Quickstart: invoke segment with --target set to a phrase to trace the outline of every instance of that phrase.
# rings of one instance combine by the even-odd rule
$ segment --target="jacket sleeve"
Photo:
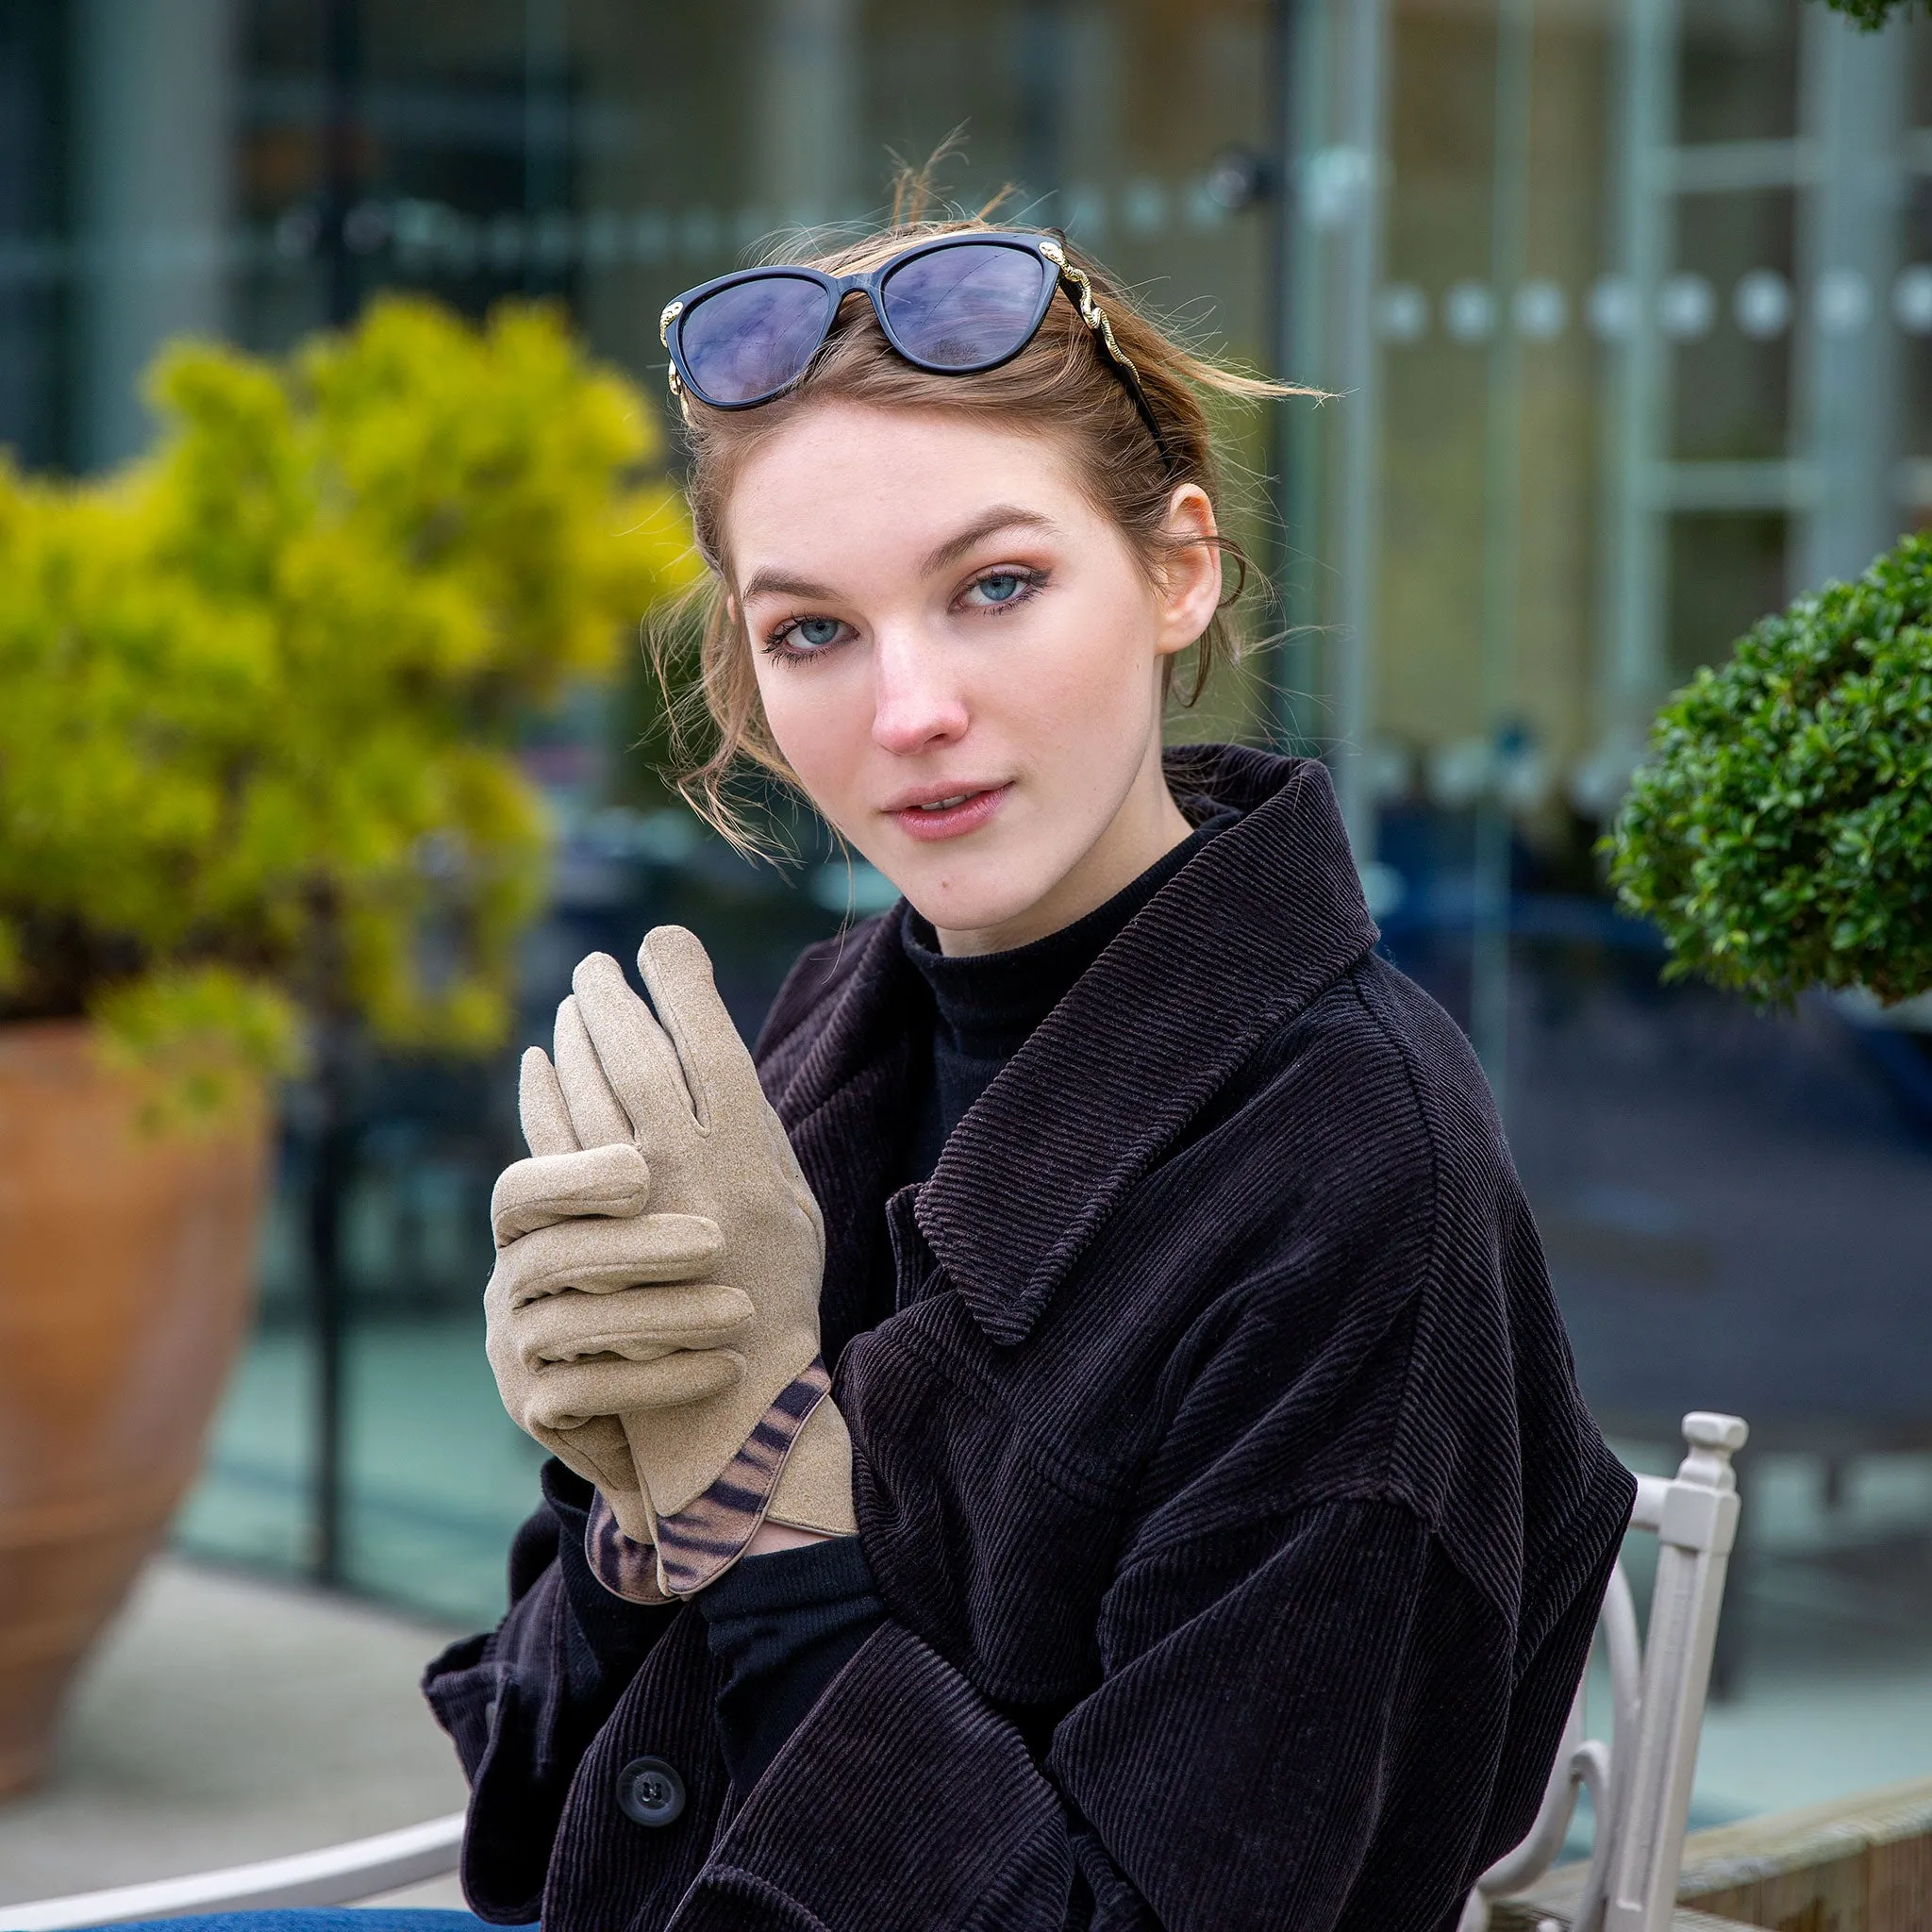
[[[917,1924],[1048,1932],[1296,1926],[1296,1931],[1452,1926],[1477,1863],[1510,1701],[1510,1634],[1499,1612],[1451,1565],[1421,1521],[1400,1503],[1344,1498],[1234,1535],[1224,1527],[1140,1555],[1117,1575],[1103,1613],[1104,1679],[1058,1725],[1043,1762],[1035,1762],[1020,1729],[903,1624],[887,1623],[837,1678],[726,1828],[672,1923],[678,1931],[837,1926],[847,1932]]]
[[[525,1925],[537,1920],[547,1866],[565,1800],[579,1759],[677,1610],[629,1605],[605,1592],[591,1574],[581,1548],[589,1487],[554,1460],[543,1468],[544,1504],[516,1533],[509,1558],[509,1610],[495,1631],[459,1641],[429,1664],[422,1685],[434,1715],[452,1739],[472,1789],[462,1859],[462,1883],[473,1908],[489,1923]]]

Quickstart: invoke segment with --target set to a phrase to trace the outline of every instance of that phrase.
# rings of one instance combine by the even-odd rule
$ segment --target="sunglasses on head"
[[[997,368],[1019,355],[1036,335],[1058,289],[1062,286],[1127,388],[1169,471],[1174,463],[1133,363],[1122,349],[1084,272],[1070,262],[1060,242],[1047,235],[966,233],[941,236],[908,247],[868,272],[838,277],[803,265],[776,265],[738,272],[700,285],[665,306],[659,333],[671,358],[670,387],[682,407],[686,395],[724,411],[747,408],[774,400],[799,382],[827,338],[845,296],[863,292],[889,344],[908,362],[929,373],[969,375]]]

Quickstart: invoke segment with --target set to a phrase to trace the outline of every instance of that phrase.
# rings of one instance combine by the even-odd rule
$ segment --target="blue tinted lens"
[[[900,344],[913,358],[935,368],[959,370],[981,368],[1005,360],[1024,344],[1039,310],[1047,264],[1028,251],[999,244],[970,244],[937,250],[914,258],[893,273],[880,292],[884,312]]]
[[[834,297],[819,284],[797,275],[773,275],[735,284],[703,299],[682,317],[678,343],[689,378],[703,399],[729,407],[768,398],[802,375],[825,332]]]

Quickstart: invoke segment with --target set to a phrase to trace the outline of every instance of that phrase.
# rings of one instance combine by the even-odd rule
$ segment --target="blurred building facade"
[[[1932,1386],[1920,1336],[1932,1271],[1932,1066],[1922,1035],[1823,1003],[1772,1019],[1658,980],[1655,948],[1608,907],[1591,851],[1661,697],[1759,615],[1828,575],[1852,573],[1932,506],[1932,27],[1861,36],[1812,0],[730,0],[698,9],[644,0],[0,0],[0,439],[24,464],[83,472],[137,453],[148,435],[138,374],[160,341],[189,330],[278,349],[392,286],[425,290],[474,313],[509,293],[565,301],[595,347],[663,394],[658,311],[675,291],[738,264],[772,232],[876,214],[893,154],[920,159],[963,126],[951,193],[1068,230],[1224,354],[1330,392],[1228,425],[1251,479],[1236,521],[1277,599],[1257,616],[1267,642],[1185,728],[1317,750],[1332,761],[1389,948],[1468,1024],[1502,1098],[1594,1403],[1636,1455],[1694,1405],[1750,1416],[1772,1509],[1727,1629],[1799,1672],[1857,1655],[1932,1685],[1907,1637],[1932,1603]],[[535,1461],[495,1407],[478,1346],[489,1178],[514,1149],[508,1073],[372,1068],[351,1222],[356,1287],[343,1416],[318,1430],[303,1296],[300,1098],[265,1268],[266,1317],[183,1530],[190,1545],[300,1569],[313,1545],[316,1444],[341,1460],[347,1580],[440,1608],[483,1614]],[[571,829],[554,915],[529,959],[529,1038],[588,944],[627,951],[648,919],[680,915],[712,941],[740,1016],[754,1024],[788,954],[873,889],[828,865],[793,883],[746,870],[628,779],[620,729],[590,711],[544,753]],[[1874,1538],[1917,1554],[1875,1565]]]

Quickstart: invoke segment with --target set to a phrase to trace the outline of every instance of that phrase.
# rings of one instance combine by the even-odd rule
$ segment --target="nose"
[[[966,730],[970,714],[949,652],[943,643],[913,630],[877,635],[874,644],[874,742],[890,753],[903,757],[958,740]]]

